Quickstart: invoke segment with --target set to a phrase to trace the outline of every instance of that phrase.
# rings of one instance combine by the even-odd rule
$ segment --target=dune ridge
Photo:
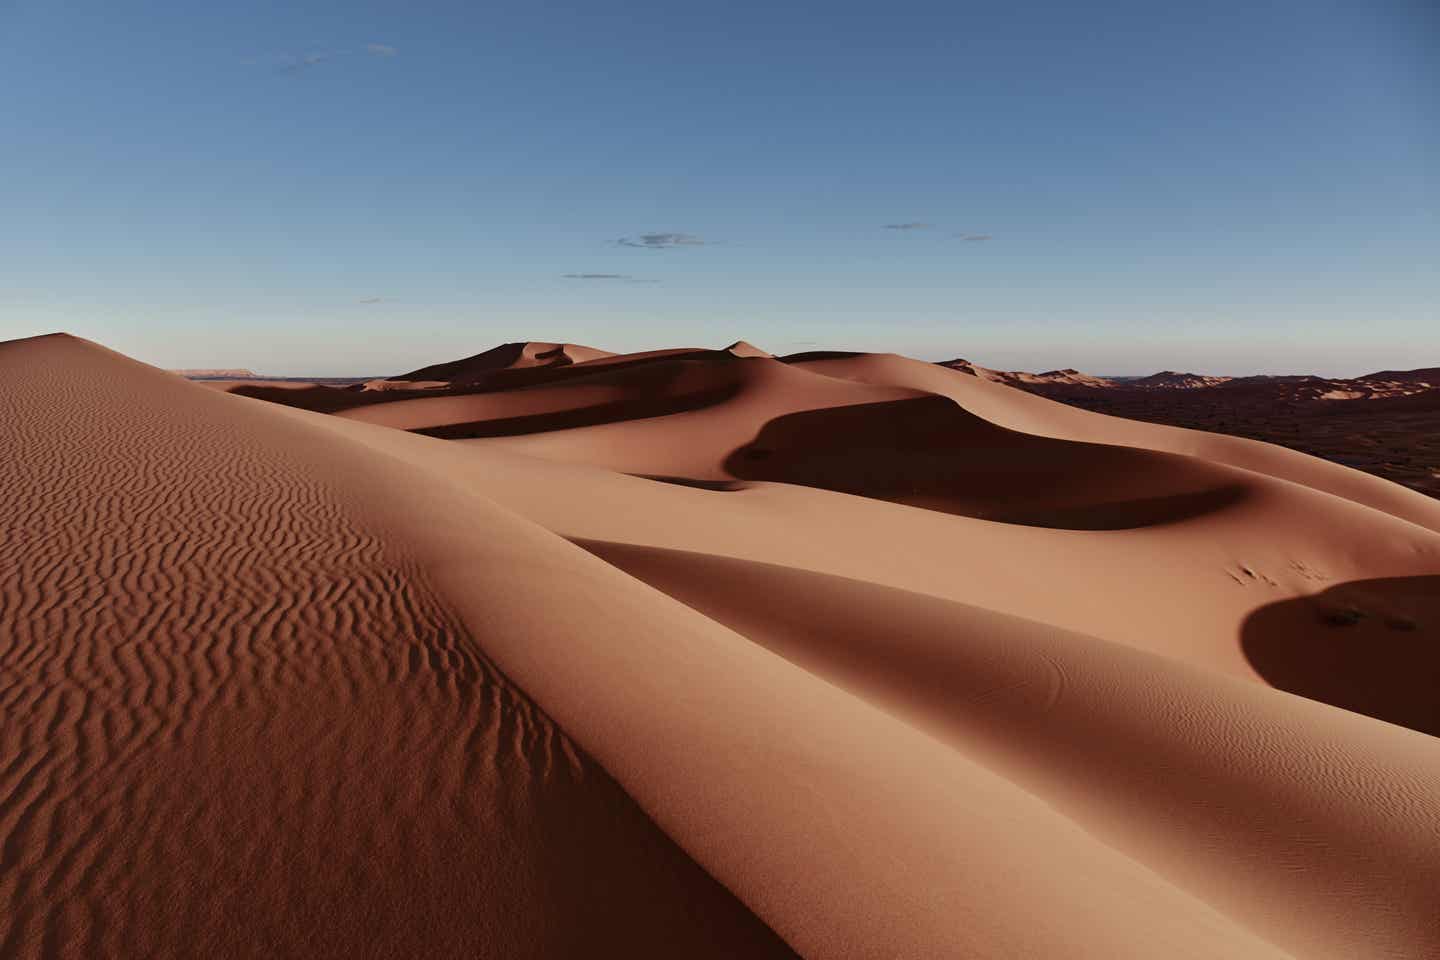
[[[356,458],[346,444],[233,398],[203,392],[87,343],[50,338],[4,345],[0,361],[6,381],[5,523],[3,689],[6,746],[0,808],[5,854],[0,954],[388,956],[411,954],[564,955],[604,943],[650,955],[790,955],[778,939],[681,853],[582,751],[495,669],[410,551],[392,498],[425,480],[377,458]],[[594,863],[593,872],[563,863],[568,856]]]
[[[0,954],[557,956],[614,952],[638,956],[1414,957],[1440,950],[1440,733],[1423,698],[1440,616],[1440,503],[1364,474],[1257,442],[1102,417],[953,370],[886,355],[775,357],[750,345],[628,354],[522,342],[406,375],[439,393],[387,388],[318,413],[309,390],[275,390],[263,400],[191,384],[74,337],[0,343],[6,448],[0,461],[3,633],[0,643]],[[1297,659],[1314,647],[1369,659],[1353,680],[1317,678]]]

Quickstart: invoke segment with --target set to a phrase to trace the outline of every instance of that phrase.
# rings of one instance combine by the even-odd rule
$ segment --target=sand
[[[1377,372],[1346,380],[1311,375],[1229,377],[1164,371],[1145,377],[1110,379],[1064,370],[1037,374],[987,369],[963,360],[951,360],[942,365],[984,380],[999,382],[1086,409],[1126,418],[1229,434],[1276,444],[1367,472],[1440,500],[1440,368]]]
[[[518,344],[353,390],[274,387],[260,399],[188,382],[70,336],[0,344],[6,426],[0,469],[0,956],[195,956],[1419,957],[1440,953],[1440,718],[1432,694],[1440,677],[1440,503],[1380,479],[1263,443],[1099,416],[955,370],[886,355],[776,358],[749,344],[620,355],[562,344]]]

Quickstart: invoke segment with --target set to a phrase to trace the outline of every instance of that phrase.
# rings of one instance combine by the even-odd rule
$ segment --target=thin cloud
[[[295,73],[330,62],[342,57],[361,56],[369,56],[379,58],[392,58],[398,55],[398,50],[390,45],[378,43],[367,43],[362,50],[323,50],[300,54],[284,54],[277,56],[244,58],[241,62],[247,65],[254,65],[268,63],[277,64],[282,72]]]
[[[288,55],[282,58],[284,62],[284,69],[288,72],[298,72],[328,62],[335,55],[327,52],[316,52],[298,56]]]
[[[375,297],[366,298],[356,301],[360,304],[375,304],[387,302],[385,297]]]
[[[608,273],[569,273],[561,276],[565,279],[583,281],[610,281],[639,283],[652,282],[635,277],[631,275]]]
[[[663,249],[681,247],[710,245],[712,242],[690,234],[674,232],[659,232],[642,234],[630,237],[622,237],[616,241],[617,245],[646,249]]]
[[[934,228],[934,224],[926,222],[916,222],[895,223],[884,225],[884,229],[898,231],[905,231],[928,230]],[[967,233],[957,233],[952,236],[963,242],[978,243],[989,241],[993,236],[989,234]]]

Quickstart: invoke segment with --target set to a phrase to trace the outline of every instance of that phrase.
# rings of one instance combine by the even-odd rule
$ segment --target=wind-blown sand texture
[[[0,956],[963,957],[1426,957],[1440,952],[1440,501],[1374,477],[1265,443],[1090,414],[968,373],[890,355],[772,356],[750,345],[618,355],[568,344],[518,344],[351,388],[273,386],[257,400],[243,384],[196,384],[60,334],[0,344]]]

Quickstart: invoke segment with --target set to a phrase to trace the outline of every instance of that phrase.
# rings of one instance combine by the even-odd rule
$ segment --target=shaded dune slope
[[[213,380],[201,382],[197,385],[221,392],[258,399],[293,407],[323,413],[336,413],[362,404],[383,402],[386,398],[380,393],[373,393],[322,384],[298,382]]]
[[[1246,479],[1194,459],[1139,449],[1043,438],[1000,428],[960,408],[947,398],[931,396],[787,414],[766,422],[752,442],[732,452],[724,462],[725,471],[736,478],[794,483],[1008,523],[1078,529],[1119,529],[1178,521],[1225,507],[1247,496]]]
[[[1253,668],[1275,687],[1440,737],[1440,650],[1435,625],[1440,622],[1440,576],[1358,580],[1340,584],[1313,595],[1274,602],[1255,611],[1242,626],[1241,643]]]
[[[513,388],[452,396],[414,398],[359,408],[341,414],[350,419],[376,423],[447,439],[521,435],[679,413],[719,404],[736,396],[746,386],[745,368],[725,351],[706,351],[674,357],[574,366],[563,379],[548,382],[524,383]]]

